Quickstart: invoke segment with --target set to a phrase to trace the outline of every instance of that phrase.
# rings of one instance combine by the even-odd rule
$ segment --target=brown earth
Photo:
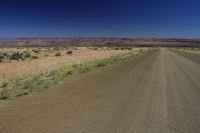
[[[193,61],[192,57],[188,58],[172,51],[162,48],[154,52],[149,52],[120,63],[112,65],[84,74],[79,74],[71,76],[63,83],[45,92],[32,94],[12,101],[4,101],[0,103],[0,133],[83,133],[146,133],[196,133],[200,132],[200,63]]]

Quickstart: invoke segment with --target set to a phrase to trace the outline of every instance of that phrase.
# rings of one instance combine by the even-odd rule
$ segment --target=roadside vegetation
[[[193,54],[200,54],[200,48],[196,47],[189,47],[191,48],[187,47],[182,47],[178,48],[172,48],[172,50],[179,52],[181,52]]]
[[[70,55],[74,53],[74,51],[78,50],[78,48],[74,47],[46,47],[42,48],[38,47],[40,48],[16,48],[9,51],[10,50],[4,51],[0,51],[0,63],[10,63],[20,61],[33,60],[45,57],[50,57],[61,56]],[[96,47],[92,47],[88,49],[90,49],[95,51],[104,50],[131,50],[134,48],[130,47]],[[7,49],[9,49],[8,47]]]
[[[34,92],[45,90],[51,86],[57,84],[65,79],[66,77],[75,73],[86,73],[91,71],[96,68],[106,66],[110,64],[113,64],[119,61],[124,60],[128,58],[138,54],[144,52],[144,50],[136,49],[135,48],[135,52],[132,48],[125,48],[128,50],[132,50],[129,52],[125,52],[127,53],[123,54],[112,56],[108,58],[98,59],[92,61],[88,61],[81,63],[69,65],[64,65],[58,68],[51,70],[47,72],[34,75],[31,76],[31,75],[25,78],[13,81],[6,81],[8,80],[3,81],[2,85],[0,89],[0,99],[13,99],[13,98],[29,94],[29,93]],[[27,59],[27,58],[32,60],[33,58],[36,59],[40,58],[42,56],[39,54],[44,53],[42,49],[39,49],[35,50],[31,50],[24,52],[13,52],[10,57],[14,60],[19,61],[23,61]],[[59,56],[70,55],[68,54],[73,54],[74,49],[64,48],[59,48],[55,47],[57,48],[45,48],[46,52],[47,50],[49,55],[52,51],[52,56],[57,56],[56,58],[60,58]],[[93,50],[100,50],[100,48],[95,49]],[[116,50],[116,48],[112,48],[110,49]],[[119,50],[123,48],[118,48]],[[63,50],[64,51],[59,51],[59,50]],[[35,52],[30,52],[30,51],[34,51]],[[145,50],[147,51],[150,49]],[[64,53],[65,51],[65,54],[61,54]],[[40,51],[38,52],[35,51]],[[1,55],[0,58],[1,60]]]
[[[10,51],[9,48],[2,48],[0,52],[0,63],[10,63],[20,61],[33,60],[45,57],[63,56],[67,54],[71,54],[73,53],[73,51],[77,50],[77,48],[59,47],[46,47],[42,48],[38,47],[40,48],[10,48]],[[65,52],[66,54],[64,54]]]

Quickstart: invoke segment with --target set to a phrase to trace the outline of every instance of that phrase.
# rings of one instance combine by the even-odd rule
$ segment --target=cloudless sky
[[[200,38],[200,0],[0,0],[0,37],[152,37],[193,38]]]

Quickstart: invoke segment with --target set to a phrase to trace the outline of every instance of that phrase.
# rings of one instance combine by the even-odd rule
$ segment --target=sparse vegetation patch
[[[71,54],[74,52],[79,53],[87,51],[87,48],[82,48],[82,51],[73,51],[73,48],[57,48],[50,47],[48,48],[38,48],[16,49],[20,51],[13,51],[2,54],[6,52],[0,53],[0,61],[5,62],[11,61],[14,66],[17,61],[21,62],[16,64],[28,64],[26,67],[31,67],[31,74],[24,75],[20,75],[16,77],[7,79],[5,78],[1,81],[5,80],[9,82],[3,82],[0,91],[0,99],[5,99],[26,95],[32,92],[44,90],[50,86],[58,83],[64,80],[68,75],[72,75],[74,73],[86,73],[92,71],[96,67],[101,67],[109,65],[125,59],[132,56],[132,51],[125,51],[126,49],[132,50],[127,47],[123,47],[124,50],[122,52],[120,47],[110,48],[104,48],[98,47],[98,50],[94,52],[93,49],[89,48],[88,49],[89,52],[86,53],[84,58],[80,58],[83,54],[81,56],[77,56],[77,53],[72,56],[57,57],[55,61],[59,61],[59,59],[64,59],[60,62],[64,64],[52,64],[55,66],[49,70],[49,62],[45,59],[45,55],[49,55],[48,59],[55,59],[54,56],[62,56],[62,53]],[[42,70],[41,72],[41,67],[38,67],[40,62],[39,62],[41,57],[46,66],[45,67],[46,71]],[[32,65],[33,64],[37,63],[37,72],[39,73],[32,72]],[[77,58],[71,58],[74,56],[80,59],[87,59],[82,62],[76,61]],[[77,62],[71,62],[71,66],[67,59],[72,59]],[[140,49],[135,49],[134,56]],[[56,52],[51,53],[50,51],[54,50],[55,48]],[[31,59],[39,59],[35,61],[31,61]],[[103,56],[105,52],[109,55]],[[117,48],[119,51],[112,50]],[[30,58],[30,61],[24,61]],[[20,72],[24,73],[23,72],[25,67]],[[96,57],[91,58],[94,54]],[[103,60],[98,58],[103,57]],[[32,63],[31,66],[27,63]],[[98,53],[96,55],[93,53]]]
[[[81,73],[85,73],[88,72],[92,70],[94,66],[94,64],[90,62],[86,63],[84,63],[84,64],[80,66],[80,71]]]
[[[61,54],[62,53],[58,52],[54,55],[57,56],[61,56]]]
[[[68,54],[72,54],[74,52],[72,50],[68,50],[67,53]]]

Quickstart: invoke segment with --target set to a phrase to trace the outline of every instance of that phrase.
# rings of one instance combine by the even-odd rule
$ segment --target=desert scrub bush
[[[23,83],[22,84],[23,88],[22,86],[23,90],[27,90],[25,91],[26,93],[31,92],[37,90],[42,90],[46,88],[48,88],[48,83],[46,79],[45,81],[42,77],[38,76],[36,76],[32,77],[32,78],[27,80]]]
[[[4,57],[8,57],[10,55],[8,53],[4,53],[2,54]]]
[[[22,60],[22,61],[26,59],[27,58],[31,58],[31,54],[29,52],[25,51],[21,53],[17,52],[13,53],[10,57],[10,60]]]
[[[107,60],[108,64],[113,64],[119,61],[124,60],[132,56],[132,55],[128,53],[128,54],[121,55],[112,57],[108,59]]]
[[[10,60],[25,60],[26,58],[30,58],[31,56],[31,54],[29,52],[25,51],[21,53],[20,52],[16,52],[14,53],[10,56]]]
[[[58,51],[62,48],[58,47],[53,47],[54,52],[55,51]]]
[[[65,70],[61,72],[64,73],[62,75],[66,76],[74,74],[73,73],[73,69],[72,68],[70,69],[63,69]]]
[[[132,50],[132,47],[128,47],[127,50]]]
[[[98,50],[98,48],[96,47],[94,48],[92,49],[94,50]]]
[[[73,68],[65,67],[62,68],[57,70],[52,71],[51,73],[52,77],[51,80],[55,83],[57,83],[65,79],[68,75],[72,75],[73,73]]]
[[[18,52],[16,52],[12,53],[12,55],[10,56],[10,60],[21,60],[19,59],[23,60],[24,59],[23,54]]]
[[[119,50],[119,48],[115,47],[114,50]]]
[[[47,89],[50,85],[55,84],[56,84],[61,81],[65,79],[68,75],[72,75],[74,70],[68,67],[63,67],[63,68],[51,71],[49,74],[50,75],[38,75],[30,78],[26,80],[20,81],[15,85],[14,89],[19,91],[17,92],[19,93],[15,94],[15,98],[16,97],[29,94],[30,93],[34,91],[41,91]]]
[[[3,61],[5,57],[1,54],[0,55],[0,63],[3,62]]]
[[[31,59],[38,59],[39,57],[35,55],[31,57],[33,58]]]
[[[1,95],[2,95],[1,99],[5,99],[9,98],[9,93],[8,86],[8,82],[3,82],[1,87],[4,89],[1,91]]]
[[[123,47],[119,48],[122,50],[125,50],[125,48]]]
[[[1,99],[8,99],[9,97],[9,92],[8,88],[3,88],[2,92],[1,93],[2,96]]]
[[[33,52],[38,54],[40,51],[35,49],[32,50]]]
[[[5,81],[3,82],[1,87],[3,88],[7,87],[9,83]]]
[[[97,61],[95,66],[98,67],[107,66],[105,65],[109,64],[109,60],[107,59],[102,59]]]
[[[94,64],[93,64],[89,62],[88,63],[84,63],[84,64],[80,66],[80,71],[81,73],[85,73],[90,71],[94,68]]]
[[[72,54],[73,52],[74,51],[71,50],[67,51],[67,54]]]
[[[31,58],[31,54],[29,52],[25,51],[23,52],[24,58]]]
[[[94,65],[95,63],[95,67],[100,67],[105,66],[109,64],[113,64],[121,60],[124,60],[128,58],[128,57],[132,57],[131,56],[130,54],[124,54],[126,55],[121,55],[112,57],[105,59],[98,60],[93,63]]]
[[[49,76],[63,75],[64,76],[71,75],[73,73],[73,69],[70,67],[62,67],[62,68],[50,71]]]
[[[57,56],[61,56],[61,54],[62,53],[58,52],[54,55]]]

